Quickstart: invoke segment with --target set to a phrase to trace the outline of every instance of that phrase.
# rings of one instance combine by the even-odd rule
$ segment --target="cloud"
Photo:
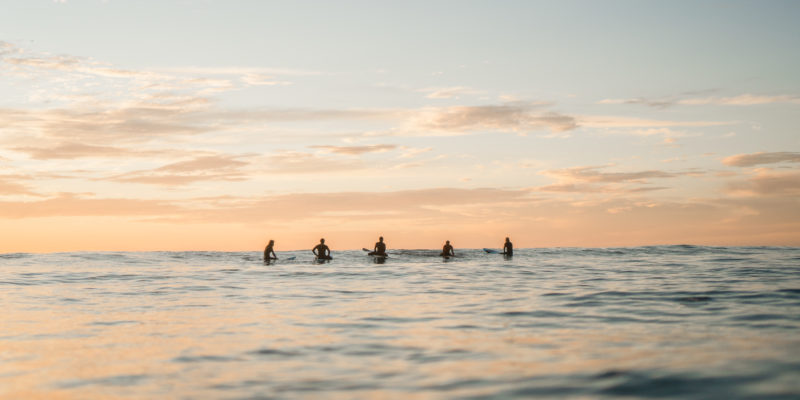
[[[200,222],[250,222],[267,220],[294,221],[304,219],[330,218],[339,219],[341,215],[346,215],[348,219],[361,215],[370,216],[378,212],[395,217],[410,218],[427,218],[457,213],[456,207],[532,201],[528,192],[516,190],[438,188],[389,192],[300,193],[248,198],[224,196],[212,199],[201,198],[170,201],[151,199],[94,198],[76,194],[61,194],[53,198],[30,202],[0,202],[0,217],[17,219],[56,216],[134,216],[195,223]],[[447,211],[452,206],[454,211]]]
[[[578,126],[573,117],[550,111],[541,110],[542,105],[537,103],[510,103],[499,105],[473,106],[459,106],[423,109],[414,118],[414,127],[418,129],[460,133],[479,130],[485,131],[517,132],[522,133],[539,130],[549,130],[555,132],[562,132],[574,129]]]
[[[0,175],[0,196],[17,195],[29,195],[38,196],[38,194],[32,191],[30,187],[18,182],[30,179],[29,177],[21,175]]]
[[[479,94],[483,92],[467,87],[459,86],[449,87],[429,88],[421,89],[418,91],[428,93],[425,97],[432,99],[452,99],[464,95]]]
[[[413,158],[425,153],[432,151],[431,147],[422,148],[418,148],[405,146],[401,146],[402,153],[399,158]]]
[[[756,152],[758,153],[740,154],[727,157],[722,160],[723,164],[730,166],[747,167],[765,164],[784,163],[784,162],[793,163],[800,163],[800,153],[794,152]]]
[[[568,193],[608,193],[612,194],[617,193],[638,193],[655,191],[669,189],[668,187],[660,186],[655,186],[628,188],[623,188],[606,185],[585,184],[577,183],[561,183],[542,186],[532,188],[531,190],[543,192]]]
[[[12,54],[16,54],[20,52],[19,48],[11,43],[3,41],[0,41],[0,58],[2,58],[7,55]]]
[[[599,101],[598,104],[635,104],[662,109],[678,105],[707,105],[730,106],[744,106],[781,103],[800,104],[800,97],[793,95],[764,95],[742,94],[741,95],[724,97],[717,96],[697,97],[687,97],[683,98],[676,96],[657,99],[650,99],[641,97],[637,98],[623,99],[604,99]]]
[[[99,146],[70,142],[64,142],[55,146],[49,147],[13,147],[9,149],[25,153],[37,160],[66,159],[89,158],[103,158],[126,157],[136,156],[143,157],[164,153],[165,152],[135,150],[126,148],[109,146]]]
[[[254,73],[247,73],[241,78],[243,82],[247,83],[248,85],[259,86],[274,86],[278,85],[283,86],[293,84],[290,81],[276,80],[274,76]]]
[[[493,131],[526,133],[533,130],[550,130],[558,133],[576,127],[573,117],[547,111],[538,110],[536,106],[524,105],[468,106],[415,109],[267,109],[233,110],[219,108],[208,98],[163,93],[123,105],[101,104],[48,109],[0,109],[0,126],[4,126],[5,139],[9,140],[13,135],[26,140],[36,136],[68,143],[80,143],[86,146],[107,146],[110,141],[116,145],[139,143],[166,138],[259,129],[263,129],[263,124],[291,123],[310,124],[322,121],[376,122],[385,124],[386,128],[380,135],[406,136],[461,135],[479,131]],[[33,149],[37,146],[19,146],[20,150],[45,156],[46,151],[38,152]],[[75,153],[80,153],[81,149],[73,148]]]
[[[675,100],[653,100],[642,98],[634,98],[630,99],[604,99],[598,102],[598,104],[638,104],[656,108],[666,108],[671,106],[675,104]]]
[[[109,137],[114,144],[145,142],[157,138],[194,135],[255,128],[266,123],[298,123],[307,124],[325,121],[378,122],[385,126],[371,129],[386,135],[406,136],[461,135],[479,131],[513,132],[522,134],[537,130],[562,132],[574,129],[577,125],[573,117],[546,109],[549,103],[535,102],[514,102],[495,105],[384,109],[377,108],[323,109],[288,108],[224,109],[216,105],[209,96],[247,86],[268,86],[290,84],[284,77],[320,76],[320,72],[274,68],[223,67],[215,68],[168,68],[144,70],[129,70],[82,57],[27,52],[7,42],[0,42],[0,63],[14,73],[29,79],[27,84],[32,85],[31,99],[50,108],[0,109],[0,124],[10,134],[29,138],[31,131],[42,137],[81,143],[88,146],[108,146]],[[457,86],[441,88],[429,88],[431,97],[443,98],[476,92],[468,87]]]
[[[182,208],[165,201],[157,200],[144,200],[113,198],[89,198],[77,194],[65,193],[52,198],[36,201],[17,202],[13,201],[0,201],[0,217],[11,219],[80,216],[130,216],[149,217],[155,215],[170,215],[182,212]]]
[[[357,170],[367,168],[362,162],[356,160],[326,157],[317,154],[292,151],[284,151],[267,157],[263,167],[259,171],[266,174],[318,174]]]
[[[212,131],[215,127],[198,112],[208,103],[203,99],[195,99],[190,102],[162,103],[150,102],[122,108],[108,108],[104,109],[86,108],[33,110],[0,109],[0,125],[4,126],[6,135],[16,134],[21,137],[29,137],[33,135],[40,135],[48,138],[97,146],[101,143],[116,142],[143,142],[158,137],[181,135],[192,135]]]
[[[385,144],[381,144],[377,145],[353,146],[314,145],[309,147],[323,150],[332,153],[350,155],[360,155],[360,154],[376,152],[378,153],[390,151],[396,149],[397,145]]]
[[[673,178],[685,175],[695,174],[695,171],[677,173],[657,170],[652,170],[625,172],[608,172],[602,171],[610,166],[582,166],[562,169],[543,170],[540,174],[557,179],[557,183],[529,188],[528,190],[537,192],[602,194],[609,195],[608,198],[613,198],[617,195],[626,195],[670,189],[664,186],[648,186],[651,180]]]
[[[543,174],[555,177],[568,181],[575,181],[597,183],[611,183],[630,182],[645,183],[648,179],[661,178],[671,178],[681,175],[679,174],[656,170],[651,170],[631,172],[601,172],[600,170],[607,166],[583,166],[577,167],[544,171]]]
[[[800,97],[791,95],[775,95],[771,96],[765,95],[742,94],[737,96],[727,97],[715,97],[681,99],[676,103],[686,105],[724,105],[743,106],[781,103],[800,104]]]
[[[249,178],[242,169],[250,164],[239,159],[247,156],[219,155],[199,157],[189,160],[172,163],[155,169],[134,171],[109,177],[105,179],[119,182],[140,183],[162,185],[183,185],[201,181],[240,181]]]
[[[733,124],[733,122],[719,121],[676,121],[645,119],[632,117],[616,116],[585,115],[576,117],[578,125],[593,128],[650,128],[673,127],[703,127],[727,125]]]
[[[747,179],[729,183],[726,190],[733,195],[742,196],[792,197],[796,198],[800,198],[800,172],[795,171],[779,173],[766,169],[760,171],[754,176]]]

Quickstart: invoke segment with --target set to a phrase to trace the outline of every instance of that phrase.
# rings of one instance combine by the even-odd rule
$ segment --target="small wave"
[[[212,362],[226,362],[241,361],[241,359],[237,357],[224,356],[212,355],[201,355],[199,356],[183,356],[177,357],[172,359],[173,362],[184,363]]]
[[[600,394],[618,396],[652,398],[652,397],[663,398],[669,397],[676,398],[737,398],[742,392],[741,388],[762,378],[758,376],[733,375],[720,377],[716,376],[691,376],[683,374],[667,374],[646,371],[638,372],[612,371],[608,373],[603,373],[594,378],[598,380],[610,380],[611,385],[598,391]]]
[[[89,379],[71,380],[63,381],[55,386],[66,389],[83,387],[84,386],[92,386],[96,385],[101,386],[116,386],[114,387],[134,386],[139,384],[144,380],[149,378],[149,375],[140,374],[138,375],[118,375],[99,378]]]
[[[126,320],[120,320],[118,321],[96,321],[88,324],[88,325],[93,326],[113,326],[129,324],[135,324],[139,323],[138,321]]]
[[[676,301],[681,302],[697,303],[698,302],[708,302],[712,300],[713,300],[713,298],[709,296],[690,296],[686,297],[680,297],[676,299]]]
[[[295,351],[282,350],[276,349],[266,348],[262,348],[257,350],[249,352],[248,354],[256,355],[261,356],[274,356],[289,357],[298,356],[302,353]]]
[[[563,313],[559,312],[547,311],[508,311],[505,312],[494,314],[498,316],[515,317],[525,316],[529,317],[542,318],[558,318],[570,316],[570,314]]]
[[[29,257],[32,255],[29,253],[3,253],[5,254],[0,254],[0,259],[20,259]]]
[[[740,321],[756,321],[779,320],[797,320],[799,317],[792,317],[787,315],[775,314],[763,313],[754,314],[740,315],[730,317],[731,320]]]

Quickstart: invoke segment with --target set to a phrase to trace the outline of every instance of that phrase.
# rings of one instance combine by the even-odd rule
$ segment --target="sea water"
[[[0,255],[0,399],[180,398],[245,399],[255,398],[412,399],[465,398],[715,398],[787,399],[800,397],[800,248],[659,246],[655,247],[520,249],[510,258],[477,250],[456,250],[458,257],[444,261],[435,250],[395,251],[384,261],[358,251],[334,252],[334,261],[318,264],[308,251],[277,253],[282,258],[297,257],[264,266],[260,252],[95,252]]]

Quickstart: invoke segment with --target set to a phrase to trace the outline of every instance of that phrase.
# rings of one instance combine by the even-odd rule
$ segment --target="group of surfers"
[[[332,260],[330,248],[325,243],[325,239],[321,237],[320,243],[313,247],[312,252],[318,260]],[[372,251],[365,248],[364,250],[368,251],[368,255],[382,257],[388,256],[386,252],[386,244],[382,235],[376,243]],[[264,261],[278,258],[274,251],[274,240],[270,240],[267,245],[264,251]],[[445,257],[455,257],[455,250],[448,239],[442,249],[440,256]],[[513,255],[513,245],[508,237],[506,236],[502,254],[509,256]]]

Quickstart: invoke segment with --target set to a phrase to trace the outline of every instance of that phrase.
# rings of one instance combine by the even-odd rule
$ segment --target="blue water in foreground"
[[[652,247],[596,249],[521,249],[511,259],[477,250],[457,250],[458,258],[443,261],[435,250],[395,251],[381,265],[360,251],[334,252],[334,261],[317,265],[308,252],[278,252],[279,257],[297,256],[295,260],[263,265],[259,253],[191,252],[0,254],[0,398],[412,398],[553,398],[798,399],[800,392],[800,248],[660,246]]]

